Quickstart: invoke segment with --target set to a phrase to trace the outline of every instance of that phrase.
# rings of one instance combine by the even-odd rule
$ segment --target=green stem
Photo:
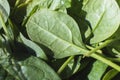
[[[117,39],[112,39],[110,40],[105,41],[102,45],[101,45],[94,49],[93,49],[86,54],[84,55],[87,56],[85,55],[89,56],[89,55],[94,58],[101,61],[106,64],[119,71],[120,71],[120,66],[119,66],[108,59],[104,58],[104,57],[99,55],[95,53],[96,51],[101,49],[106,46],[110,43],[111,43]],[[95,54],[92,54],[93,53]]]
[[[104,63],[105,63],[110,66],[119,71],[120,71],[120,66],[119,66],[111,61],[111,60],[115,61],[120,62],[120,58],[109,58],[101,56],[95,53],[93,54],[91,54],[91,52],[95,51],[96,50],[97,52],[97,49],[100,50],[99,48],[103,48],[104,47],[110,43],[116,40],[114,39],[106,41],[104,44],[101,44],[103,45],[97,48],[93,49],[90,47],[92,49],[89,53],[88,51],[88,55],[90,53],[91,55],[90,54],[91,57],[101,61]],[[101,53],[101,51],[98,51],[97,53]],[[89,47],[89,46],[88,45],[88,47]]]
[[[90,55],[93,59],[94,58],[101,61],[106,64],[119,71],[120,71],[120,66],[119,66],[111,61],[97,54],[92,54]]]
[[[88,52],[89,53],[84,54],[84,58],[85,56],[89,56],[93,53],[94,53],[103,48],[114,41],[115,41],[115,39],[111,39],[109,40],[108,40],[103,43],[99,46],[95,48]]]
[[[75,56],[70,56],[72,57],[69,57],[59,69],[57,72],[59,74],[63,71],[68,64],[74,57]]]
[[[91,50],[95,49],[94,48],[88,45],[86,45],[87,48]],[[101,50],[97,50],[96,52],[102,54],[102,51]]]
[[[17,8],[21,8],[29,4],[32,0],[26,0],[25,2],[17,6]]]
[[[15,15],[14,14],[16,10],[18,5],[19,5],[20,1],[21,0],[16,0],[15,4],[11,13],[11,15]]]
[[[97,54],[96,55],[96,51],[97,53],[101,53],[100,49],[101,49],[106,46],[110,43],[113,43],[111,42],[115,41],[115,39],[110,39],[112,40],[108,40],[106,41],[102,44],[96,48],[94,48],[87,46],[91,49],[93,50],[89,51],[86,55],[85,53],[84,56],[91,56],[91,57],[101,61],[104,63],[105,63],[110,66],[119,71],[120,71],[120,66],[119,66],[108,59],[104,58],[104,57]],[[68,58],[65,62],[60,68],[57,72],[59,74],[63,71],[68,64],[74,57],[75,56],[72,56]],[[93,53],[94,53],[94,54],[93,55]]]
[[[20,8],[24,7],[25,6],[30,2],[31,2],[31,0],[27,0],[23,3],[20,4],[20,0],[17,0],[14,7],[12,12],[10,13],[13,15],[14,15],[17,9]]]
[[[8,33],[7,26],[6,28],[5,22],[3,18],[1,12],[0,15],[0,21],[4,31],[6,35],[10,37]]]
[[[19,5],[20,1],[21,0],[17,0],[15,3],[14,9],[15,8]]]
[[[6,25],[5,26],[5,22],[3,18],[1,12],[0,15],[0,21],[4,31],[7,36],[7,37],[11,42],[11,45],[14,46],[14,43],[12,41],[13,40],[9,33]]]

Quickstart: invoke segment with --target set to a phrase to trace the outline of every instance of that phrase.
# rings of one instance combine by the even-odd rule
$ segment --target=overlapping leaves
[[[0,0],[0,14],[3,18],[6,23],[8,17],[10,13],[10,8],[8,3],[7,0]],[[2,28],[2,24],[0,22],[0,30]]]
[[[92,27],[92,32],[88,35],[92,36],[91,40],[89,41],[92,43],[97,43],[102,41],[108,38],[114,34],[117,30],[119,28],[120,22],[120,9],[115,0],[85,0],[83,6],[83,10],[87,13],[86,18],[90,23],[91,29]]]
[[[0,79],[6,80],[10,79],[23,80],[60,80],[69,78],[73,80],[78,80],[83,78],[83,80],[87,79],[92,80],[101,80],[103,76],[103,80],[112,78],[117,75],[120,70],[120,66],[112,62],[115,61],[120,62],[119,58],[120,52],[120,46],[119,42],[120,38],[119,36],[120,28],[119,29],[120,21],[120,15],[119,0],[80,0],[76,1],[72,0],[12,0],[14,1],[8,0],[12,6],[9,6],[7,0],[0,0],[0,14],[1,12],[0,36]],[[85,57],[85,53],[91,53],[87,55],[94,58],[98,60],[91,60],[91,58],[87,58],[82,58],[82,54]],[[83,35],[88,36],[84,38],[85,43],[82,41]],[[82,30],[84,25],[89,29]],[[115,69],[109,70],[108,65]],[[11,40],[10,34],[11,32],[13,38]],[[108,54],[104,56],[104,52],[107,52]],[[16,1],[15,6],[12,5]],[[58,74],[54,71],[58,70]],[[108,76],[109,74],[113,74],[112,76]],[[7,78],[3,77],[7,74]],[[12,12],[10,14],[10,7]],[[79,18],[81,20],[75,20]],[[109,43],[105,43],[108,41]],[[85,22],[82,24],[80,23]],[[68,9],[68,14],[67,12]],[[82,31],[82,36],[81,34]]]

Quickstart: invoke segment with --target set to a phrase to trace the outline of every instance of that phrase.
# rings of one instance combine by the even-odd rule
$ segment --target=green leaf
[[[103,80],[110,80],[116,76],[119,72],[114,69],[109,70],[107,73],[106,73],[102,79]]]
[[[62,0],[62,2],[60,3],[64,4],[62,5],[66,7],[64,8],[68,8],[72,6],[71,5],[72,0]]]
[[[10,13],[10,8],[7,0],[0,0],[0,13],[2,16],[5,22],[6,22],[8,17]],[[2,25],[0,21],[0,30],[2,27]]]
[[[4,64],[6,61],[9,55],[8,51],[8,47],[7,43],[4,38],[0,35],[0,64]]]
[[[95,61],[93,65],[92,69],[89,74],[88,77],[89,80],[101,80],[101,78],[103,74],[106,70],[107,67],[109,67],[105,64],[99,61]]]
[[[28,49],[30,48],[35,51],[36,56],[41,58],[47,60],[47,57],[42,49],[35,43],[27,39],[21,34],[20,33],[20,38],[21,38],[23,43],[27,46],[28,51],[32,52],[31,51],[31,50]]]
[[[68,7],[68,5],[66,1],[60,0],[32,0],[28,5],[26,11],[26,17],[25,17],[23,22],[22,25],[25,25],[31,15],[32,15],[37,11],[43,8],[44,8],[52,10],[58,10],[66,13],[66,7]]]
[[[31,1],[27,7],[27,15],[31,14],[30,13],[34,8],[34,7],[38,5],[40,7],[44,8],[48,8],[52,1],[53,0],[32,0],[32,3]]]
[[[84,46],[82,42],[81,36],[78,26],[74,20],[69,16],[66,14],[62,12],[58,12],[45,9],[43,9],[37,12],[33,15],[30,18],[26,25],[27,28],[27,32],[29,36],[32,40],[36,42],[44,45],[51,49],[54,53],[55,51],[54,57],[57,58],[63,58],[68,56],[81,54],[86,53],[86,50],[82,49],[84,48]]]
[[[43,61],[35,57],[31,57],[29,58],[24,61],[19,62],[19,63],[21,67],[22,72],[27,80],[61,80],[58,76],[52,69],[53,68],[51,68]]]
[[[32,10],[33,10],[35,6],[38,6],[38,9],[44,8],[48,8],[52,10],[54,10],[58,8],[63,4],[60,4],[64,1],[60,0],[32,0],[27,7],[27,14],[29,15]]]
[[[84,4],[83,6],[83,10],[87,13],[86,18],[90,23],[91,24],[92,32],[90,35],[90,36],[93,35],[92,39],[90,40],[91,44],[93,43],[97,43],[102,41],[108,38],[113,35],[118,28],[119,28],[120,22],[120,9],[118,5],[115,0],[85,0],[83,4]]]

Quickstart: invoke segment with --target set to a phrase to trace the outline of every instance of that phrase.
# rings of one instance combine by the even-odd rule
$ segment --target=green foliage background
[[[120,70],[120,26],[120,0],[0,0],[0,80],[120,80],[119,74]]]

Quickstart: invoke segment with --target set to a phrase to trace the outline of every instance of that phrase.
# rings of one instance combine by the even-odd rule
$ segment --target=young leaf
[[[43,8],[46,8],[52,10],[58,10],[56,9],[60,10],[59,9],[62,11],[66,13],[66,8],[65,7],[66,3],[65,5],[64,1],[60,0],[32,0],[28,5],[26,11],[26,16],[22,24],[25,25],[30,16],[36,12],[37,11]]]
[[[23,43],[28,47],[29,47],[28,50],[28,51],[32,51],[30,50],[29,49],[30,48],[35,51],[37,57],[39,57],[43,59],[47,60],[47,57],[41,48],[35,43],[27,39],[21,34],[20,33],[20,38],[21,38]]]
[[[95,61],[97,62],[94,62],[92,69],[89,74],[88,76],[89,80],[101,80],[102,75],[103,75],[106,70],[107,67],[109,67],[105,64],[99,61]]]
[[[34,8],[34,7],[38,5],[38,9],[44,8],[48,8],[52,10],[54,10],[60,7],[61,5],[61,0],[33,0],[28,4],[27,9],[27,15],[31,14],[30,13]]]
[[[90,35],[90,36],[93,35],[92,39],[89,41],[92,43],[97,43],[102,41],[108,38],[119,28],[120,20],[120,10],[118,5],[115,0],[85,0],[83,6],[83,10],[87,13],[86,18],[90,23],[91,24],[92,32]]]
[[[33,0],[28,4],[27,9],[27,15],[31,14],[30,13],[34,8],[34,7],[38,5],[40,7],[44,8],[48,8],[52,1],[53,0]]]
[[[8,17],[10,13],[10,8],[7,0],[0,0],[0,14],[3,18],[6,23]],[[0,30],[2,28],[1,21],[0,23]]]
[[[0,64],[4,64],[6,61],[9,55],[7,49],[8,51],[7,47],[8,49],[7,41],[6,43],[4,39],[0,34]]]
[[[107,73],[106,73],[102,79],[103,80],[110,80],[116,76],[119,72],[114,69],[109,70]]]
[[[69,16],[66,14],[62,12],[60,12],[52,11],[47,9],[43,9],[37,12],[32,16],[30,18],[26,25],[27,31],[28,34],[30,38],[34,41],[38,43],[40,43],[46,46],[52,50],[52,51],[56,53],[53,55],[57,58],[62,58],[73,55],[82,54],[87,52],[83,49],[84,47],[84,46],[82,42],[81,36],[78,26],[74,20]],[[79,49],[78,47],[79,45]]]
[[[62,0],[62,4],[67,8],[71,7],[71,4],[72,0]]]
[[[51,68],[43,61],[35,57],[31,57],[29,58],[24,61],[19,62],[19,63],[21,67],[22,72],[27,80],[61,80],[58,76],[52,69],[53,68]]]

